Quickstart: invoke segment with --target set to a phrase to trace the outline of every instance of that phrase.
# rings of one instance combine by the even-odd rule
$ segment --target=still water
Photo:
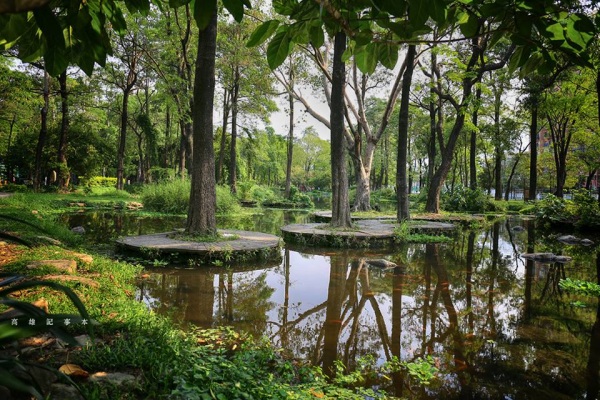
[[[163,268],[150,270],[150,278],[140,284],[137,298],[158,312],[170,315],[176,321],[202,327],[229,326],[268,338],[290,356],[308,360],[329,370],[336,359],[352,367],[361,356],[374,355],[380,363],[394,356],[405,361],[431,355],[440,372],[429,387],[421,387],[400,376],[390,382],[387,391],[410,398],[477,399],[596,399],[599,391],[598,372],[600,368],[600,305],[598,299],[565,294],[558,286],[559,280],[566,277],[599,281],[600,267],[595,248],[559,244],[553,236],[535,231],[531,221],[503,220],[483,231],[462,233],[450,244],[422,244],[399,246],[391,252],[321,250],[291,247],[282,249],[282,262],[262,265],[248,265],[226,269],[207,266],[201,269]],[[299,222],[307,218],[306,214],[269,210],[249,223],[274,233],[282,223]],[[544,264],[522,259],[519,254],[533,251],[569,255],[574,259],[568,264]],[[367,264],[366,260],[384,258],[398,264],[397,268],[382,271]],[[121,234],[148,233],[143,227],[162,228],[146,222],[129,230],[122,227]]]

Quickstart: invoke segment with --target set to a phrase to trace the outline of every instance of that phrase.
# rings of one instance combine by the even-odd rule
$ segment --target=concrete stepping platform
[[[370,215],[372,216],[358,216],[351,213],[351,217],[353,221],[367,220],[396,221],[396,215],[390,214],[389,215],[383,214],[376,216]],[[317,211],[311,214],[316,222],[330,222],[332,218],[332,210],[326,210],[322,211]]]
[[[153,257],[157,255],[170,255],[177,254],[192,257],[200,261],[212,262],[217,260],[230,262],[237,261],[244,261],[280,257],[280,238],[274,235],[258,232],[235,230],[217,230],[223,236],[233,235],[237,237],[233,239],[211,242],[197,242],[178,239],[169,237],[178,232],[169,232],[119,238],[116,242],[118,246],[125,249],[137,251],[143,255]]]
[[[323,223],[290,224],[281,228],[283,238],[285,242],[299,245],[349,248],[388,247],[395,244],[394,230],[397,224],[382,220],[359,220],[354,222],[356,229],[334,229]],[[411,232],[415,233],[434,234],[448,233],[456,229],[453,224],[439,222],[419,221],[410,225]]]

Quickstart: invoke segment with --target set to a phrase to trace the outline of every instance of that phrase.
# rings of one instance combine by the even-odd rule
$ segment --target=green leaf
[[[575,50],[580,51],[586,49],[594,37],[595,32],[595,28],[592,22],[584,15],[574,14],[570,14],[567,20],[566,35],[566,39]]]
[[[459,26],[462,33],[466,38],[474,37],[477,33],[479,28],[479,22],[477,16],[466,12],[466,17],[466,21],[462,22],[459,22]],[[461,21],[465,20],[462,16]]]
[[[378,43],[377,48],[378,46],[378,59],[380,63],[384,66],[389,69],[393,69],[396,65],[398,60],[398,45],[388,42],[383,43]]]
[[[291,0],[273,0],[272,5],[275,12],[281,15],[285,15],[289,16],[293,14],[295,10],[296,6],[295,2]]]
[[[527,46],[519,46],[515,51],[511,57],[509,63],[509,72],[512,73],[518,68],[524,65],[528,60],[531,53],[531,47]]]
[[[102,12],[110,22],[112,27],[117,33],[122,34],[126,33],[127,26],[121,9],[115,5],[113,1],[102,1]],[[93,15],[92,11],[89,13]]]
[[[447,6],[444,0],[432,0],[429,4],[430,9],[429,10],[429,14],[436,23],[441,24],[446,21],[447,13]],[[422,2],[425,3],[427,2]]]
[[[265,42],[276,30],[279,26],[280,22],[276,20],[272,20],[264,22],[260,25],[254,30],[246,44],[248,47],[252,47],[257,46]]]
[[[191,0],[169,0],[169,6],[172,8],[177,8],[186,4],[190,3]]]
[[[532,33],[533,23],[531,16],[526,13],[520,12],[515,14],[515,23],[517,30],[519,34],[525,37],[530,38]]]
[[[409,7],[408,11],[409,17],[410,22],[413,27],[417,28],[425,24],[429,17],[429,13],[428,9],[429,3],[428,1],[416,0],[409,0]]]
[[[269,44],[267,48],[267,59],[269,66],[272,70],[276,69],[277,67],[281,65],[290,53],[293,44],[291,40],[290,33],[290,29],[282,29],[275,35]]]
[[[564,33],[564,29],[562,24],[557,22],[557,23],[552,24],[547,26],[545,30],[546,34],[545,36],[554,41],[564,41],[565,39]]]
[[[544,59],[542,55],[538,52],[534,52],[524,64],[521,68],[519,73],[521,77],[525,77],[533,73],[544,63]]]
[[[365,74],[372,74],[375,70],[378,61],[377,52],[377,46],[372,43],[365,46],[355,48],[354,55],[357,67]]]
[[[403,17],[406,13],[407,8],[407,4],[406,0],[372,0],[373,5],[379,10],[383,12],[386,12],[396,17]]]
[[[194,17],[196,21],[198,28],[202,30],[207,27],[211,20],[214,14],[217,10],[217,0],[192,0]]]
[[[244,15],[244,5],[241,0],[222,0],[223,4],[225,7],[231,14],[237,22],[241,21]]]
[[[388,29],[398,36],[401,39],[410,39],[413,35],[413,31],[411,26],[409,22],[404,20],[402,21],[394,22],[384,21],[386,22],[380,21],[379,24],[380,26]]]
[[[359,47],[360,46],[364,46],[372,42],[373,40],[373,32],[370,30],[362,30],[364,31],[359,31],[354,37],[353,39]]]
[[[27,21],[26,16],[27,14],[22,13],[20,14],[13,14],[0,16],[0,26],[4,27],[0,31],[0,38],[7,43],[10,43],[16,40],[28,30],[26,29],[30,29],[30,25]]]
[[[314,26],[314,25],[310,27],[309,35],[310,33],[310,40],[313,45],[317,48],[320,48],[324,43],[325,39],[323,30],[321,26]]]
[[[142,14],[143,15],[147,15],[149,12],[150,8],[150,4],[148,0],[127,0],[125,3],[128,10],[132,13],[138,12]]]

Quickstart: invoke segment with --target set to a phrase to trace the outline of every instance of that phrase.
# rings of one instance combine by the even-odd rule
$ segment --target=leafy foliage
[[[445,193],[442,197],[442,208],[448,211],[461,212],[483,213],[484,212],[497,211],[497,205],[479,188],[474,190],[463,186],[459,186],[454,189],[454,191]]]
[[[68,287],[53,282],[30,280],[13,284],[0,291],[0,304],[11,307],[19,312],[19,315],[0,316],[0,346],[6,346],[17,340],[32,336],[44,332],[50,332],[56,337],[70,344],[75,345],[77,340],[62,326],[57,322],[67,320],[74,324],[86,321],[87,326],[91,328],[91,319],[79,297]],[[35,306],[26,301],[15,300],[13,296],[22,291],[42,287],[47,287],[55,291],[60,292],[67,296],[79,312],[79,315],[73,314],[51,314],[42,309]],[[26,364],[15,358],[3,356],[0,359],[0,384],[14,390],[27,393],[39,399],[44,398],[34,378],[27,382],[20,377],[24,371],[26,374]],[[15,276],[3,273],[0,277],[4,278],[0,286],[4,286],[8,282],[14,281]],[[52,323],[48,323],[51,319]]]
[[[502,37],[509,37],[516,49],[510,60],[510,70],[521,69],[522,74],[537,70],[547,73],[555,67],[556,61],[553,51],[562,52],[579,64],[589,64],[589,55],[586,51],[596,32],[596,27],[590,18],[581,11],[568,9],[564,4],[551,1],[521,0],[515,2],[508,0],[496,0],[492,2],[479,0],[468,0],[456,2],[446,2],[442,0],[382,0],[375,2],[345,4],[339,8],[328,2],[324,3],[305,1],[278,2],[274,6],[276,12],[289,18],[290,23],[282,24],[274,20],[265,22],[255,29],[247,44],[257,46],[272,37],[267,48],[267,59],[272,69],[277,68],[293,50],[294,45],[311,43],[318,48],[322,43],[325,29],[330,35],[342,29],[351,40],[346,55],[346,59],[353,55],[359,68],[365,73],[372,73],[378,62],[390,69],[395,66],[398,56],[399,44],[431,32],[431,22],[441,31],[456,25],[466,39],[477,35],[482,20],[487,20],[497,25],[491,42],[495,45]]]
[[[190,190],[190,182],[186,180],[173,180],[144,186],[141,193],[141,198],[145,208],[152,211],[176,214],[184,214],[188,211]],[[239,203],[237,199],[226,186],[217,186],[217,212],[222,214],[233,213],[239,210]]]
[[[565,224],[584,229],[590,229],[600,227],[600,208],[597,201],[591,192],[585,189],[573,190],[572,200],[561,199],[551,194],[547,194],[544,198],[536,203],[535,215],[540,221],[549,225],[558,225]]]
[[[565,291],[570,293],[579,294],[598,297],[600,296],[600,285],[592,282],[579,280],[574,280],[567,278],[560,280],[559,285]]]

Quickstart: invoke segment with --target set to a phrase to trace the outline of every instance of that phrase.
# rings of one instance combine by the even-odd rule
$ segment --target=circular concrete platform
[[[235,230],[217,230],[222,236],[235,235],[235,239],[210,242],[195,242],[173,238],[169,236],[178,232],[169,232],[127,237],[121,238],[116,241],[117,245],[125,249],[133,250],[147,256],[181,254],[198,260],[202,262],[227,261],[244,261],[260,259],[271,259],[275,257],[280,257],[280,238],[274,235],[258,232]]]
[[[396,242],[394,230],[398,224],[383,220],[359,220],[354,222],[355,229],[335,229],[324,223],[291,224],[281,228],[283,238],[285,242],[305,246],[320,246],[342,248],[379,248],[393,246]],[[437,235],[454,231],[454,224],[428,221],[415,221],[410,224],[410,232]]]
[[[388,214],[383,214],[376,216],[372,215],[368,216],[362,216],[351,213],[351,217],[353,221],[368,220],[393,221],[397,219],[396,215]],[[332,218],[332,210],[325,210],[323,211],[317,211],[312,214],[313,218],[315,222],[330,222]]]

